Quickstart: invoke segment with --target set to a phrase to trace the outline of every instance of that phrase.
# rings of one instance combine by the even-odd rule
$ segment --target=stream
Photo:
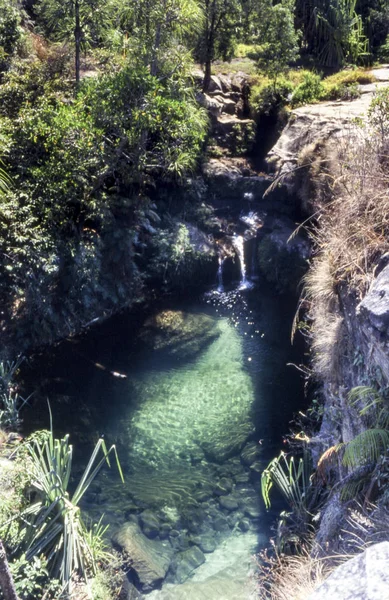
[[[26,386],[38,388],[33,409],[25,413],[26,429],[49,427],[46,397],[50,397],[56,435],[70,433],[75,449],[76,470],[81,471],[98,436],[104,434],[108,444],[116,443],[125,478],[123,486],[114,467],[102,471],[85,497],[83,508],[90,517],[110,525],[110,536],[129,523],[164,561],[161,578],[130,572],[129,578],[149,600],[248,600],[255,597],[255,554],[267,544],[275,512],[266,513],[260,494],[260,473],[272,457],[278,453],[293,413],[302,408],[302,383],[298,370],[286,364],[301,362],[301,348],[290,345],[290,330],[295,308],[295,298],[277,296],[262,280],[249,281],[245,267],[243,238],[235,242],[241,261],[241,280],[229,288],[223,285],[222,260],[215,278],[215,288],[195,300],[165,304],[154,314],[126,314],[114,318],[77,339],[68,341],[31,361],[24,371]]]

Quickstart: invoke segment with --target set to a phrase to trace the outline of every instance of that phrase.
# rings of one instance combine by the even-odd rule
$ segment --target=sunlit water
[[[294,410],[302,405],[301,383],[296,370],[285,365],[300,358],[290,346],[289,331],[294,307],[293,302],[276,297],[263,286],[256,290],[238,290],[227,293],[213,292],[197,302],[173,307],[193,315],[205,313],[214,320],[214,336],[200,351],[183,359],[179,352],[170,354],[153,351],[134,334],[134,318],[126,317],[114,320],[79,341],[63,345],[55,352],[34,362],[33,370],[36,381],[48,380],[37,395],[34,417],[29,426],[47,425],[47,412],[42,397],[50,394],[57,432],[70,431],[75,447],[87,449],[89,441],[104,433],[108,443],[117,443],[125,477],[123,486],[114,470],[103,472],[86,498],[84,507],[95,520],[102,514],[113,532],[129,520],[137,522],[151,539],[161,539],[172,546],[174,558],[161,589],[153,591],[148,597],[158,600],[245,600],[255,595],[252,556],[267,540],[269,521],[260,498],[260,473],[271,456],[277,452]],[[183,572],[179,562],[183,552],[196,545],[202,550],[205,562],[190,573]],[[141,514],[154,516],[154,529],[144,525]],[[32,386],[32,376],[27,373],[26,378]],[[118,379],[112,372],[127,376]],[[84,461],[79,452],[78,463]]]

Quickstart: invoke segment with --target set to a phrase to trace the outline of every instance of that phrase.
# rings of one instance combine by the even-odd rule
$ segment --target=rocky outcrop
[[[168,570],[173,553],[172,549],[169,542],[153,541],[144,536],[137,524],[133,522],[126,522],[115,535],[113,539],[114,544],[124,551],[128,559],[128,564],[135,572],[138,578],[140,584],[144,590],[150,589],[164,578]]]
[[[388,568],[389,560],[389,542],[384,542],[370,547],[362,553],[338,567],[316,591],[309,596],[308,600],[328,600],[332,599],[341,600],[389,600],[389,572]]]
[[[377,80],[375,84],[359,85],[361,96],[351,101],[333,101],[323,102],[313,105],[306,105],[291,111],[290,118],[279,139],[268,155],[267,160],[270,169],[277,177],[277,181],[282,183],[289,193],[298,193],[298,186],[300,179],[296,166],[301,170],[301,153],[312,147],[323,143],[329,148],[329,142],[337,144],[343,139],[351,138],[353,134],[353,120],[357,117],[365,117],[375,91],[388,85],[389,77],[389,68],[371,70]],[[323,161],[329,160],[326,156]]]

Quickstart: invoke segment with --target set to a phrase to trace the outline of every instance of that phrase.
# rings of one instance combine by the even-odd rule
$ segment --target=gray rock
[[[160,527],[160,523],[158,519],[153,512],[149,510],[145,510],[139,515],[139,519],[144,533],[148,537],[152,539],[158,536]]]
[[[216,548],[217,544],[214,538],[211,534],[207,534],[200,537],[198,546],[199,546],[201,550],[205,553],[209,553],[213,552]]]
[[[230,528],[227,519],[223,516],[219,515],[214,519],[213,524],[214,530],[218,532],[225,532],[229,531]]]
[[[241,460],[244,465],[249,466],[255,462],[256,462],[259,457],[261,452],[260,445],[256,442],[249,442],[243,449],[241,453]]]
[[[386,266],[373,282],[367,294],[357,308],[357,313],[364,319],[379,333],[388,333],[389,323],[389,266]]]
[[[238,525],[239,529],[244,532],[248,531],[250,528],[250,521],[246,518],[245,518],[241,520]]]
[[[208,88],[208,92],[213,92],[217,91],[219,92],[223,92],[223,87],[221,82],[218,76],[212,75],[211,78]]]
[[[232,491],[233,486],[233,482],[230,478],[222,477],[217,484],[214,489],[214,494],[220,496],[230,494],[228,493]]]
[[[165,577],[171,561],[173,552],[170,543],[150,540],[142,533],[138,525],[134,523],[125,523],[113,537],[113,542],[123,550],[128,557],[129,564],[136,573],[142,586],[146,590],[153,587]]]
[[[309,596],[308,600],[389,600],[389,542],[383,542],[368,548],[362,553],[349,560],[337,568],[326,580],[322,585]]]
[[[183,583],[188,579],[195,569],[205,562],[205,557],[203,552],[197,546],[193,546],[193,547],[183,552],[179,553],[176,557],[177,564],[176,569],[176,579],[178,583]]]
[[[225,509],[229,511],[235,510],[237,509],[239,505],[237,500],[235,496],[230,495],[226,495],[228,496],[220,496],[219,501],[220,506]]]

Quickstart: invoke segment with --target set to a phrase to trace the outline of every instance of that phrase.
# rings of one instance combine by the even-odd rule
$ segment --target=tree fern
[[[389,444],[389,431],[382,429],[367,429],[356,437],[346,445],[343,461],[344,465],[351,468],[355,468],[364,464],[371,462],[377,462],[380,456],[387,451]]]

